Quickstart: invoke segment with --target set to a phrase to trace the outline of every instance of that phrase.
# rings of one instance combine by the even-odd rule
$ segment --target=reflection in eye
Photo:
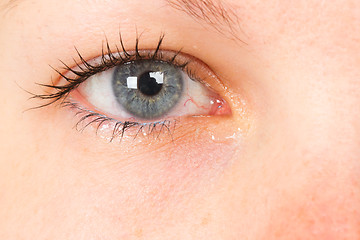
[[[33,97],[51,101],[41,106],[46,106],[59,101],[63,107],[69,107],[76,110],[76,115],[81,117],[76,126],[83,124],[83,129],[90,125],[97,124],[96,131],[106,124],[110,124],[113,128],[111,140],[118,136],[123,136],[125,131],[132,127],[138,127],[137,133],[149,126],[149,131],[153,132],[157,125],[170,131],[170,124],[181,117],[205,115],[226,115],[231,113],[227,103],[217,94],[205,85],[203,77],[197,74],[196,66],[200,66],[194,59],[178,52],[164,51],[160,49],[163,39],[162,35],[155,50],[139,50],[138,38],[136,42],[135,51],[130,52],[125,49],[121,39],[122,52],[118,48],[116,53],[112,53],[107,43],[107,54],[102,50],[101,58],[87,61],[78,52],[81,63],[72,68],[65,64],[66,74],[57,71],[66,83],[62,85],[41,85],[53,89],[56,93],[37,95]],[[207,67],[201,66],[203,76],[208,76],[210,71]]]

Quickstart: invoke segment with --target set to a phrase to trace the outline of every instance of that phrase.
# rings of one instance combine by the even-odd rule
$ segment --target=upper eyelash
[[[165,35],[161,33],[155,50],[147,55],[141,54],[139,48],[139,37],[136,38],[135,48],[134,53],[130,53],[125,47],[121,34],[119,36],[121,51],[117,45],[115,47],[117,51],[115,52],[111,51],[108,40],[106,38],[105,49],[103,43],[102,52],[100,58],[100,64],[93,65],[83,58],[81,54],[75,46],[75,49],[80,60],[79,64],[74,58],[75,67],[80,70],[75,70],[67,64],[60,60],[63,65],[63,70],[77,76],[73,78],[65,75],[61,71],[50,66],[59,76],[66,80],[67,84],[59,86],[52,82],[52,84],[39,84],[37,85],[57,91],[55,93],[37,94],[31,93],[33,98],[44,100],[50,100],[49,102],[30,109],[46,107],[63,99],[66,99],[70,92],[75,89],[83,82],[95,74],[108,70],[112,68],[129,62],[147,59],[163,61],[163,57],[161,51],[161,47]],[[181,52],[182,48],[174,54],[174,55],[168,62],[181,69],[185,70],[190,61],[183,63],[177,63],[176,58]],[[186,70],[190,77],[196,75],[190,70]]]

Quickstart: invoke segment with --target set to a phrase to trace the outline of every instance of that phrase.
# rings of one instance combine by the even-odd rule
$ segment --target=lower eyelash
[[[63,101],[60,106],[70,108],[76,111],[75,116],[81,116],[75,125],[74,128],[80,132],[82,132],[88,127],[92,125],[96,127],[96,135],[98,135],[101,127],[106,124],[113,124],[113,129],[109,138],[109,142],[113,142],[115,139],[120,138],[120,142],[123,138],[125,133],[130,129],[137,128],[136,134],[134,134],[134,141],[140,133],[146,136],[152,136],[156,139],[158,139],[162,133],[168,132],[173,141],[173,131],[175,130],[176,124],[178,121],[177,119],[167,120],[149,123],[141,123],[137,122],[129,121],[122,122],[117,120],[84,108],[80,107],[77,103],[69,101]]]

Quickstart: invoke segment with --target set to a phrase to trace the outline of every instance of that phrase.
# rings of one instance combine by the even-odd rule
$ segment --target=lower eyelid
[[[197,135],[201,132],[202,138],[207,136],[208,139],[217,143],[225,143],[234,138],[234,132],[229,133],[228,129],[236,129],[233,127],[229,128],[229,118],[222,116],[214,116],[212,119],[206,116],[190,117],[192,116],[172,118],[150,123],[124,122],[120,122],[115,119],[109,117],[80,107],[74,102],[64,102],[62,106],[72,110],[72,114],[77,116],[80,120],[76,120],[74,128],[84,134],[94,134],[99,138],[108,142],[120,143],[125,142],[133,144],[137,144],[141,143],[144,148],[140,151],[146,153],[147,146],[152,148],[148,150],[153,150],[151,143],[157,141],[156,148],[162,147],[158,143],[166,144],[171,143],[175,143],[179,144],[178,140],[185,141],[197,141]],[[220,121],[222,124],[222,130],[218,128]],[[84,118],[88,115],[92,116]]]
[[[76,102],[82,100],[81,94],[76,90],[72,93],[73,94],[68,100],[64,102],[63,106],[72,109],[72,114],[76,116],[77,119],[75,125],[76,129],[81,132],[85,129],[90,128],[99,136],[107,141],[122,141],[124,137],[129,138],[133,140],[139,137],[143,138],[144,137],[157,140],[160,136],[168,141],[173,140],[175,129],[181,125],[179,124],[187,124],[187,120],[194,116],[172,117],[166,117],[162,120],[151,122],[138,122],[134,119],[130,118],[125,121],[120,121],[115,117],[97,110],[89,110],[94,108],[90,106],[86,105],[86,100],[83,102]],[[219,115],[231,115],[231,111],[228,105],[224,104],[222,109],[220,110]],[[196,122],[200,123],[205,119],[200,115]],[[72,99],[72,97],[76,96],[76,100]]]
[[[80,132],[82,132],[88,128],[94,130],[89,132],[95,132],[97,136],[109,142],[116,141],[123,141],[124,138],[132,140],[146,136],[156,140],[161,136],[166,139],[171,140],[173,137],[173,132],[181,120],[181,118],[173,118],[160,121],[146,123],[142,123],[130,121],[126,121],[122,122],[102,114],[82,107],[77,102],[69,100],[62,104],[62,107],[71,109],[73,115],[74,115],[80,120],[76,120],[74,128]]]

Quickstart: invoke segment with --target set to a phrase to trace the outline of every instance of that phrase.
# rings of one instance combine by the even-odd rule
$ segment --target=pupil
[[[138,88],[144,95],[153,96],[157,94],[161,91],[163,83],[162,75],[163,77],[163,75],[157,72],[145,72],[147,73],[143,73],[138,79]]]

